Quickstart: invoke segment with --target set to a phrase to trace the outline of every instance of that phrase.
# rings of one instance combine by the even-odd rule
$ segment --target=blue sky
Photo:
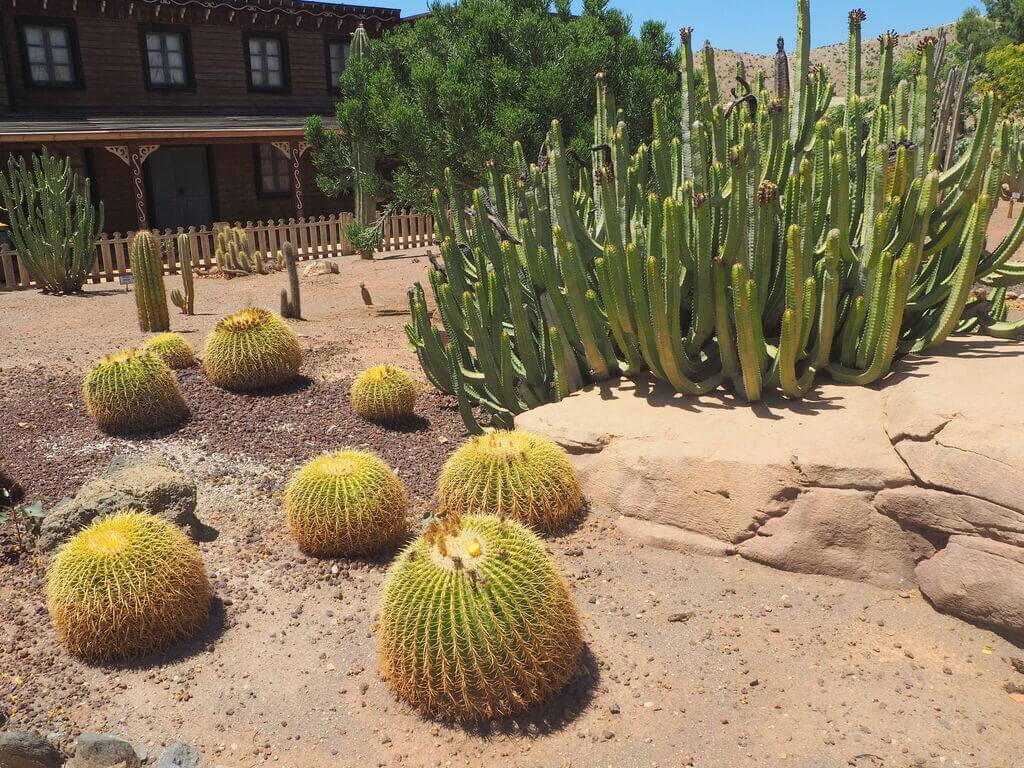
[[[795,36],[795,0],[612,0],[611,4],[631,15],[636,26],[649,18],[665,21],[671,31],[685,25],[695,27],[695,39],[700,43],[709,38],[716,47],[759,53],[773,53],[776,39],[782,33],[790,47]],[[956,20],[968,6],[983,4],[969,0],[812,0],[812,43],[816,46],[845,41],[847,12],[854,7],[862,7],[868,12],[868,20],[865,24],[865,40],[887,29],[910,31]],[[399,0],[379,3],[401,8],[404,16],[427,10],[428,0]]]

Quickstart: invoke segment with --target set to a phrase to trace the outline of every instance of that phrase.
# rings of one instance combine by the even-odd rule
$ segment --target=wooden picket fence
[[[352,254],[352,249],[345,230],[354,217],[346,212],[336,215],[240,224],[232,224],[244,228],[254,249],[266,253],[275,253],[283,248],[285,242],[291,242],[299,260],[311,260]],[[201,268],[210,270],[215,264],[215,234],[228,223],[217,223],[209,227],[190,227],[185,229],[154,231],[165,253],[164,274],[177,274],[179,270],[175,248],[168,247],[179,234],[184,234],[189,238],[194,256]],[[388,217],[384,224],[384,241],[380,251],[397,251],[429,245],[433,240],[433,217],[409,212],[402,212]],[[102,234],[96,242],[97,257],[89,280],[94,284],[116,282],[131,272],[127,246],[135,232]],[[25,269],[19,264],[17,252],[0,245],[0,292],[34,288]]]

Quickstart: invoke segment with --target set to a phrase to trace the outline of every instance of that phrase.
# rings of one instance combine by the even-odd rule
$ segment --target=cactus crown
[[[272,315],[269,311],[259,308],[250,307],[223,318],[217,324],[216,329],[234,333],[246,331],[267,324],[271,319]]]
[[[859,28],[867,18],[866,12],[860,8],[855,8],[849,12],[849,21],[852,28]]]

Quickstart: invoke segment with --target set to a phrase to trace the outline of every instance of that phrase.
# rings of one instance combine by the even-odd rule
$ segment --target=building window
[[[191,78],[190,46],[186,32],[182,30],[143,30],[143,41],[145,53],[146,80],[148,87],[162,89],[183,89],[191,86]]]
[[[268,143],[258,144],[257,168],[258,189],[260,196],[267,197],[285,196],[291,192],[291,176],[289,158],[272,144]]]
[[[253,90],[269,90],[278,91],[287,89],[287,57],[284,37],[261,35],[248,36],[246,43],[249,84]]]
[[[330,89],[336,91],[340,89],[339,81],[345,68],[349,52],[349,41],[327,41],[328,84]]]
[[[32,85],[44,87],[73,87],[79,84],[76,63],[74,29],[70,23],[42,23],[28,22],[21,26],[27,77]]]

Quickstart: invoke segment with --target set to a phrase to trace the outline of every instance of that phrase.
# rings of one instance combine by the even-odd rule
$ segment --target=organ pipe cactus
[[[289,277],[289,288],[281,290],[281,316],[290,319],[301,319],[301,304],[299,279],[296,256],[293,247],[290,242],[285,242],[282,258]]]
[[[172,290],[171,297],[172,303],[180,309],[184,315],[194,315],[194,276],[193,272],[194,264],[191,245],[187,235],[179,234],[176,238],[177,255],[182,278],[183,290],[176,289]]]
[[[457,397],[469,432],[509,427],[521,411],[558,399],[589,382],[647,371],[684,394],[703,395],[723,385],[751,402],[777,390],[791,398],[804,397],[822,372],[841,382],[868,384],[884,377],[899,356],[936,347],[958,329],[1009,337],[1024,334],[1023,324],[1006,322],[996,291],[1024,281],[1024,263],[1009,261],[1024,240],[1024,224],[1017,224],[1000,243],[986,242],[986,229],[998,196],[1024,182],[1024,143],[1019,129],[999,121],[992,94],[984,94],[969,147],[950,163],[940,162],[954,124],[961,125],[954,85],[937,86],[937,40],[927,37],[917,46],[918,70],[911,80],[893,82],[894,33],[880,37],[880,73],[872,109],[862,93],[860,29],[865,13],[851,12],[848,98],[840,120],[827,119],[834,89],[825,70],[809,66],[810,2],[799,0],[796,54],[791,79],[770,93],[764,76],[749,82],[741,69],[731,100],[721,103],[711,47],[702,53],[706,90],[699,90],[689,28],[681,34],[683,124],[674,136],[663,105],[654,104],[652,141],[632,146],[605,76],[597,75],[593,183],[578,184],[557,121],[552,124],[537,164],[527,166],[517,145],[515,171],[472,192],[448,184],[433,194],[444,268],[428,275],[441,327],[433,327],[423,286],[410,288],[407,335],[430,382]],[[994,299],[972,297],[971,288],[979,282],[992,290]]]
[[[160,332],[169,330],[169,320],[166,291],[163,276],[163,256],[158,241],[150,231],[141,231],[136,233],[129,245],[130,263],[135,285],[135,298],[140,329],[146,332]]]
[[[376,218],[376,206],[374,198],[368,187],[370,181],[375,175],[375,159],[371,143],[363,138],[352,142],[350,153],[354,172],[353,184],[355,200],[355,222],[364,227],[372,226]],[[355,61],[361,61],[369,56],[369,38],[361,22],[353,35],[350,46],[350,57]]]

